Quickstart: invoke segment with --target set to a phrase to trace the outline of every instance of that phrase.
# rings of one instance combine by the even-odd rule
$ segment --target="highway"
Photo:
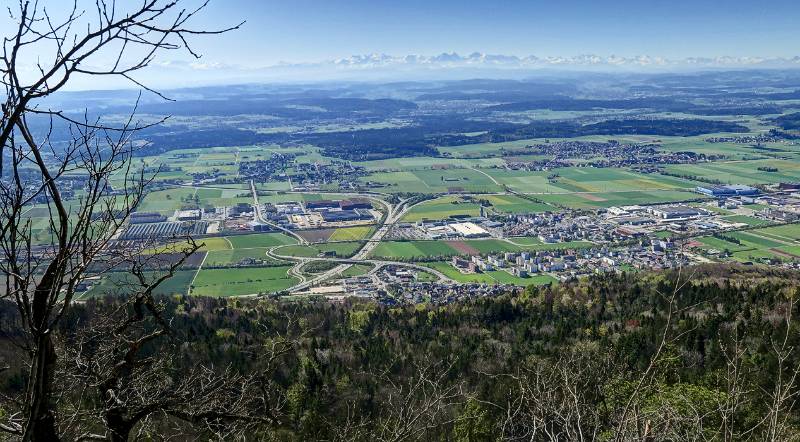
[[[269,249],[267,255],[273,259],[296,262],[294,266],[288,271],[289,275],[298,278],[300,282],[286,290],[293,292],[305,290],[341,274],[354,264],[372,264],[374,268],[369,275],[373,275],[384,266],[391,265],[409,268],[430,273],[436,276],[440,282],[454,282],[449,278],[437,270],[411,263],[395,261],[367,259],[368,257],[383,239],[394,224],[400,220],[409,210],[419,203],[409,205],[407,200],[401,200],[396,206],[373,195],[360,193],[351,195],[366,198],[383,206],[386,212],[377,229],[356,254],[349,258],[317,257],[299,257],[279,254],[277,250],[284,246],[276,246]],[[290,235],[298,240],[300,245],[308,245],[307,241],[293,231],[266,220],[261,212],[261,208],[258,202],[257,192],[253,181],[250,181],[257,219],[262,222]],[[311,261],[323,261],[340,263],[337,266],[310,279],[302,274],[302,267]],[[337,196],[343,193],[329,193]]]

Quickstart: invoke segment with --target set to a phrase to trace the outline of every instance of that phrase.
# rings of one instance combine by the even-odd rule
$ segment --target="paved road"
[[[442,282],[453,282],[450,278],[437,270],[416,264],[396,261],[367,259],[370,254],[378,245],[396,222],[400,220],[408,211],[421,202],[409,205],[406,199],[395,205],[370,195],[360,194],[383,205],[387,210],[386,214],[379,226],[370,238],[366,240],[364,246],[354,255],[350,258],[322,258],[298,257],[280,254],[275,251],[282,246],[271,247],[267,253],[272,259],[288,260],[296,262],[290,272],[295,276],[300,276],[301,268],[306,264],[313,261],[339,262],[341,264],[310,279],[301,277],[301,282],[286,290],[290,291],[300,291],[312,287],[336,276],[340,275],[354,264],[362,263],[375,265],[375,268],[369,273],[374,274],[379,268],[390,265],[415,269],[433,274]]]
[[[272,248],[268,252],[268,256],[274,259],[289,260],[297,261],[300,267],[310,262],[320,261],[340,263],[341,264],[313,278],[305,280],[286,290],[292,292],[302,291],[312,287],[340,274],[344,270],[355,264],[370,264],[375,267],[367,274],[372,275],[381,268],[387,266],[395,266],[409,268],[433,274],[442,282],[451,283],[454,281],[442,273],[437,270],[417,264],[405,262],[387,260],[367,259],[357,259],[355,256],[351,258],[328,258],[318,257],[310,258],[281,255],[273,250],[282,246],[277,246]]]
[[[265,218],[262,213],[262,209],[259,203],[258,198],[257,191],[253,180],[250,180],[250,185],[253,198],[253,203],[255,214],[256,219],[260,222],[281,231],[298,240],[301,245],[307,244],[307,241],[302,237],[296,233],[277,224],[273,223]]]

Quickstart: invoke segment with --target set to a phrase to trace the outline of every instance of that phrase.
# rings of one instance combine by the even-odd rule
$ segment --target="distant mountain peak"
[[[403,66],[412,67],[416,66],[445,68],[452,67],[474,67],[511,68],[576,67],[580,68],[605,67],[611,68],[620,67],[643,68],[647,67],[676,68],[694,68],[785,67],[800,67],[800,55],[788,58],[776,57],[729,56],[707,57],[691,57],[680,59],[675,59],[646,55],[627,57],[614,55],[604,56],[593,54],[584,54],[573,56],[554,56],[540,57],[532,55],[522,57],[514,55],[494,54],[475,52],[463,56],[455,52],[445,52],[437,55],[425,55],[411,54],[400,56],[395,56],[383,53],[377,53],[358,55],[315,63],[301,63],[296,66],[320,66],[331,65],[341,67],[376,68],[382,67]]]

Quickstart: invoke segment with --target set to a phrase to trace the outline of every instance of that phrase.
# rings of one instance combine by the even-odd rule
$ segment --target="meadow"
[[[800,180],[800,162],[770,159],[768,160],[726,161],[694,164],[688,165],[669,165],[664,168],[670,172],[683,175],[700,177],[704,179],[729,184],[745,184],[749,185],[767,183],[791,182]],[[775,168],[773,172],[758,169],[766,169]]]
[[[579,209],[591,209],[606,208],[614,206],[634,205],[667,203],[705,199],[705,196],[695,192],[686,190],[653,190],[649,191],[623,191],[608,193],[583,193],[538,195],[534,196],[542,201],[555,206]]]
[[[784,225],[760,228],[751,230],[726,233],[722,238],[708,237],[701,237],[696,240],[702,244],[704,249],[709,249],[713,248],[719,251],[729,251],[733,260],[744,262],[760,262],[767,260],[787,261],[800,258],[800,225],[796,224]],[[731,238],[735,241],[731,241],[724,238]]]
[[[371,257],[390,259],[423,260],[440,257],[444,258],[461,255],[466,256],[495,254],[509,252],[566,249],[574,249],[590,247],[594,244],[587,242],[572,242],[544,244],[534,238],[513,238],[508,240],[492,239],[480,239],[457,241],[423,240],[415,241],[383,241],[372,252]]]
[[[514,276],[507,272],[502,270],[498,270],[486,272],[467,274],[462,273],[453,267],[449,262],[440,261],[425,263],[423,265],[439,271],[452,280],[463,283],[503,284],[511,284],[523,286],[534,285],[544,285],[558,282],[554,277],[544,274],[531,275],[523,278]]]
[[[198,272],[192,286],[192,294],[210,296],[235,296],[262,293],[269,293],[283,290],[297,283],[297,279],[289,276],[287,272],[291,266],[275,267],[232,268],[220,269],[203,269]]]
[[[127,272],[112,272],[103,276],[99,282],[93,285],[91,289],[81,297],[87,297],[102,296],[106,295],[117,296],[124,294],[129,294],[136,287],[138,282],[133,275]],[[179,294],[186,294],[196,271],[192,270],[182,270],[176,272],[173,277],[166,280],[154,290],[154,294],[168,296]],[[161,276],[160,274],[150,273],[145,275],[152,281]]]
[[[257,234],[234,235],[226,237],[233,249],[262,248],[267,248],[275,246],[292,244],[297,243],[295,239],[284,234],[280,233],[255,233]]]
[[[370,226],[355,226],[357,227],[336,228],[328,239],[328,241],[357,241],[365,239],[374,231],[374,227]]]
[[[466,192],[475,193],[485,193],[502,191],[502,187],[494,184],[490,178],[475,170],[467,168],[445,168],[441,169],[428,169],[388,172],[376,172],[367,176],[362,180],[386,185],[380,190],[391,193],[407,192],[426,193]]]
[[[364,244],[358,241],[352,241],[350,242],[320,243],[309,245],[288,245],[275,249],[276,254],[287,256],[302,257],[316,257],[322,253],[327,252],[336,252],[336,257],[343,258],[348,258],[355,254]]]

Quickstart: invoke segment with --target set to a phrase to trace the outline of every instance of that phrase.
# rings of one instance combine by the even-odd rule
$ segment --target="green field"
[[[373,269],[373,266],[370,264],[354,264],[344,271],[339,275],[342,278],[346,278],[364,275]]]
[[[192,294],[207,296],[234,296],[254,294],[265,292],[269,293],[283,290],[297,283],[296,279],[288,276],[287,272],[290,266],[283,266],[279,267],[247,268],[212,269],[203,269],[199,271],[193,283]]]
[[[494,239],[481,239],[458,241],[432,241],[428,240],[410,241],[383,241],[373,251],[370,256],[389,259],[400,259],[415,260],[440,257],[445,258],[460,255],[484,255],[511,252],[564,249],[575,249],[591,247],[592,243],[584,242],[574,242],[543,244],[534,238],[513,238],[509,241]]]
[[[731,258],[737,261],[753,261],[772,260],[787,261],[800,259],[800,225],[796,224],[775,226],[746,231],[732,232],[723,235],[738,241],[739,243],[719,238],[709,237],[696,238],[696,240],[704,245],[700,248],[707,249],[713,248],[719,251],[729,250],[732,254]]]
[[[762,226],[770,224],[770,221],[744,215],[732,215],[723,217],[724,220],[729,222],[736,223],[742,223],[746,224],[750,226]]]
[[[167,216],[172,215],[176,210],[188,208],[205,208],[225,206],[231,206],[241,203],[252,204],[252,198],[248,190],[240,189],[220,189],[177,187],[168,189],[150,192],[138,206],[136,211],[143,212],[157,212]]]
[[[323,243],[308,245],[290,245],[281,247],[275,250],[276,254],[280,255],[302,257],[316,257],[325,252],[336,252],[336,256],[342,258],[350,257],[354,254],[363,246],[362,242],[355,241],[351,242]]]
[[[265,263],[270,265],[284,262],[278,261],[267,256],[268,248],[249,248],[245,249],[219,250],[208,252],[202,268],[233,266],[248,258],[261,260]]]
[[[684,175],[695,176],[730,184],[753,184],[800,181],[800,162],[784,160],[769,159],[765,160],[734,161],[705,163],[686,165],[670,165],[665,167],[667,171]],[[759,167],[768,167],[777,168],[776,172],[759,171]]]
[[[407,222],[414,222],[422,220],[441,220],[449,218],[453,216],[465,216],[472,217],[480,215],[480,206],[475,202],[466,200],[458,196],[445,196],[421,203],[411,208],[404,216],[402,221]]]
[[[514,276],[507,272],[500,270],[480,273],[468,274],[463,274],[456,269],[448,262],[441,261],[437,262],[423,263],[424,266],[437,270],[457,282],[468,283],[472,282],[490,284],[513,284],[522,286],[535,285],[543,285],[557,282],[551,276],[542,274],[538,275],[532,275],[526,278],[521,278]]]
[[[557,206],[580,209],[590,209],[605,208],[615,206],[666,203],[693,200],[705,198],[701,195],[691,191],[673,190],[629,191],[606,193],[585,193],[536,195],[536,198]]]
[[[417,259],[433,257],[446,257],[458,255],[458,251],[450,246],[446,241],[383,241],[371,252],[371,257],[394,259]]]
[[[695,187],[697,183],[687,180],[655,174],[643,174],[619,168],[572,167],[539,172],[534,172],[499,169],[485,169],[485,172],[491,175],[499,182],[518,192],[535,194],[548,193],[599,193],[625,191],[642,191],[687,189]]]
[[[478,198],[488,200],[491,205],[491,210],[502,213],[537,213],[557,210],[556,208],[547,204],[531,201],[515,195],[485,195]]]
[[[389,193],[404,192],[429,193],[441,193],[450,191],[479,193],[498,192],[504,190],[499,186],[493,183],[490,178],[479,172],[468,168],[451,168],[449,169],[430,169],[403,171],[383,172],[373,173],[362,179],[371,182],[382,183],[386,185],[382,190]]]
[[[763,228],[752,231],[757,234],[775,239],[779,241],[794,242],[800,242],[800,224],[788,224],[784,225]]]
[[[138,282],[133,275],[127,272],[112,272],[103,276],[100,283],[94,285],[84,296],[102,296],[107,294],[113,296],[130,294]],[[154,294],[163,295],[186,294],[196,271],[192,270],[183,270],[175,273],[173,277],[166,280],[154,290]],[[154,280],[161,274],[150,273],[146,275]]]
[[[335,230],[328,240],[331,241],[357,241],[365,239],[373,232],[373,226],[358,226],[354,227],[339,228]]]
[[[234,249],[259,248],[265,248],[282,245],[295,244],[297,241],[293,238],[281,233],[258,233],[256,234],[252,234],[228,236],[227,239],[231,244]]]

